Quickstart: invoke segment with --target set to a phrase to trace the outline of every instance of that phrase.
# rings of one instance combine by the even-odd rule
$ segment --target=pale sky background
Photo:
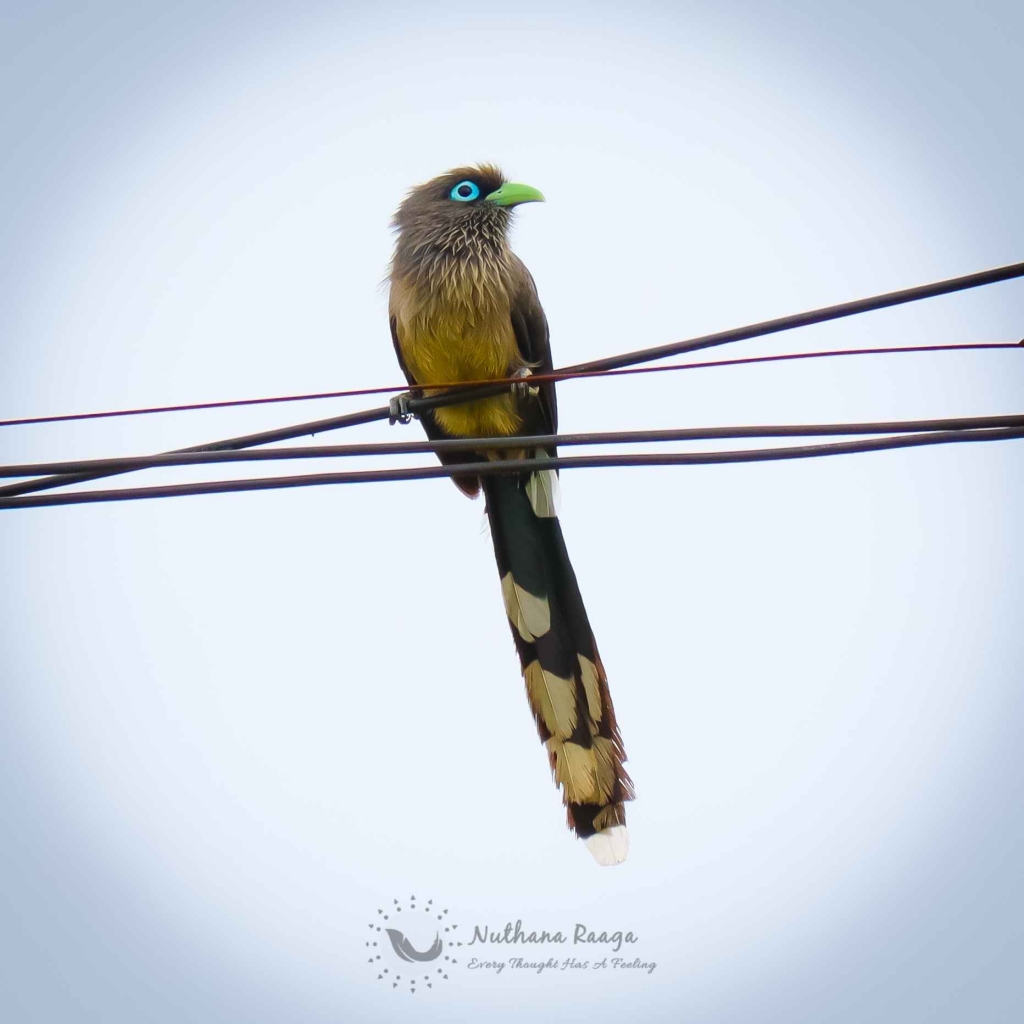
[[[565,473],[563,525],[610,680],[639,798],[628,810],[633,847],[624,867],[600,870],[569,833],[528,711],[479,503],[467,502],[445,480],[0,513],[2,1003],[9,1021],[141,1022],[554,1020],[690,1022],[1018,1021],[1024,1013],[1021,748],[1022,441],[776,464]],[[1019,4],[450,5],[6,3],[1,15],[0,417],[399,383],[381,286],[392,242],[387,222],[407,187],[461,162],[492,159],[549,198],[518,212],[514,244],[533,272],[550,320],[556,363],[567,364],[1024,259],[1020,85],[1024,15]],[[836,361],[565,384],[559,390],[563,430],[1020,413],[1024,357],[1012,352]],[[459,970],[431,992],[390,991],[365,961],[367,925],[379,906],[412,893],[437,900],[463,928],[520,919],[528,929],[631,929],[655,971],[484,975]],[[1018,340],[1024,333],[1024,286],[1018,281],[718,351],[723,356],[871,344]],[[355,409],[357,401],[2,430],[2,462],[147,453]],[[377,425],[316,440],[418,439],[420,428]],[[133,485],[202,476],[188,470],[129,478]]]

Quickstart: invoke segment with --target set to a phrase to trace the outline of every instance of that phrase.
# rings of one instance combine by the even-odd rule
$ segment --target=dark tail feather
[[[521,663],[529,701],[541,738],[547,749],[554,778],[562,790],[569,825],[603,865],[624,861],[628,847],[623,802],[633,798],[632,784],[622,765],[625,759],[606,678],[557,518],[535,475],[531,485],[529,476],[486,476],[482,481],[505,605]]]

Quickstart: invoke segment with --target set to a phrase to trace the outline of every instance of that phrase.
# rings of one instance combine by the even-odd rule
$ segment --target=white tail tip
[[[619,864],[625,861],[628,853],[629,845],[628,831],[624,825],[616,825],[596,833],[586,840],[587,847],[599,865],[608,866]]]

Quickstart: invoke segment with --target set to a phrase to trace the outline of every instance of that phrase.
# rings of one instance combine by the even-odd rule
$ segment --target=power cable
[[[952,443],[997,441],[1024,438],[1024,427],[1003,429],[961,430],[926,433],[817,445],[719,452],[600,455],[506,460],[448,465],[206,482],[138,488],[87,491],[0,499],[0,510],[247,491],[278,489],[323,485],[432,479],[461,475],[489,475],[555,469],[696,465],[789,460]]]
[[[465,438],[433,441],[397,442],[373,442],[347,445],[315,446],[208,452],[192,452],[0,466],[0,478],[23,477],[44,474],[71,474],[83,472],[122,473],[149,468],[162,468],[192,465],[327,458],[465,452],[483,449],[500,450],[540,449],[544,448],[747,438],[804,437],[956,431],[1001,428],[1024,428],[1024,414],[903,421],[786,425],[761,425],[539,435],[492,438]]]
[[[1007,280],[1024,276],[1024,262],[792,315],[666,345],[648,348],[562,368],[556,372],[577,374],[593,371],[610,370],[696,350],[753,338]],[[339,428],[382,420],[390,416],[390,407],[379,408],[175,450],[173,454],[246,448]],[[408,399],[407,410],[413,414],[502,393],[508,385],[491,385],[463,391]],[[78,473],[52,476],[0,487],[0,497],[7,498],[108,476],[113,473]]]
[[[181,412],[203,411],[217,409],[346,398],[409,391],[429,391],[488,386],[522,384],[522,377],[482,380],[441,382],[427,386],[398,385],[268,397],[132,408],[82,413],[39,416],[0,420],[0,428]],[[586,372],[555,372],[531,375],[531,383],[550,382],[687,370],[718,368],[776,362],[854,356],[947,352],[973,350],[1021,349],[1024,345],[1022,340],[1018,342],[945,344],[910,346],[864,348],[781,354],[743,358]]]

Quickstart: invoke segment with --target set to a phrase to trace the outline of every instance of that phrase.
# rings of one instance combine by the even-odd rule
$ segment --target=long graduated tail
[[[626,858],[628,843],[623,802],[633,798],[632,784],[623,767],[625,756],[606,679],[554,508],[552,489],[556,479],[550,470],[527,475],[483,476],[482,480],[504,601],[521,663],[529,702],[557,784],[562,788],[569,827],[584,840],[599,864],[619,864]]]

